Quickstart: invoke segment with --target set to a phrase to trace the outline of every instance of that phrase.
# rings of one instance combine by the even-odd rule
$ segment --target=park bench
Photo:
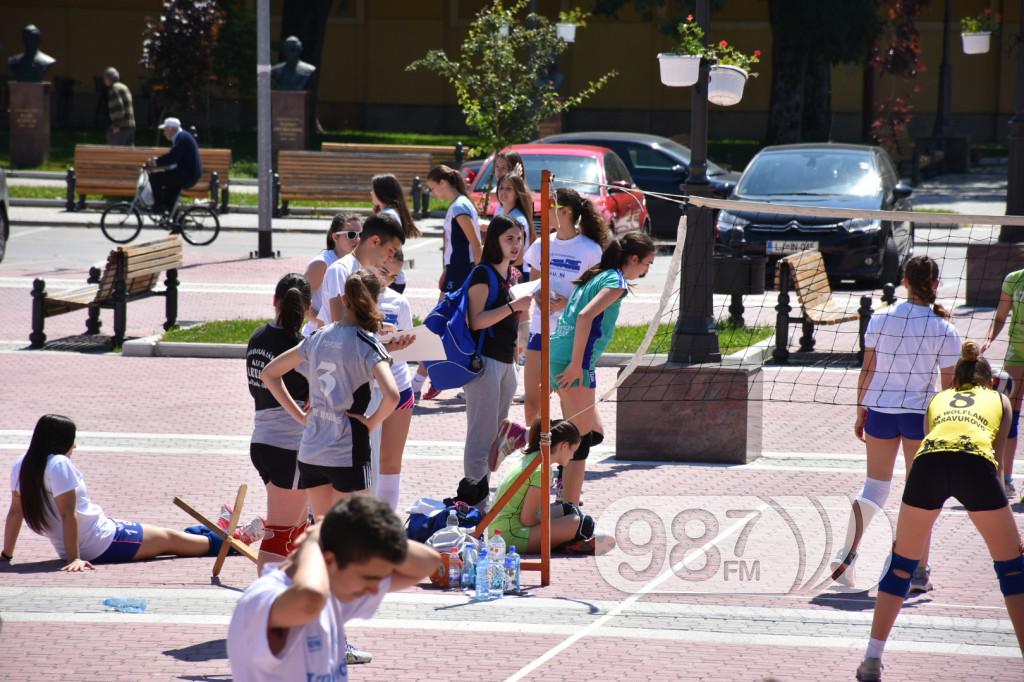
[[[293,151],[283,150],[278,154],[278,169],[275,184],[275,199],[276,215],[287,215],[289,202],[295,200],[361,200],[369,202],[372,176],[391,172],[413,199],[415,208],[422,190],[422,180],[430,170],[430,157],[429,153],[333,152]]]
[[[775,269],[775,284],[778,294],[776,329],[776,343],[772,358],[779,362],[786,362],[790,354],[788,349],[789,341],[788,329],[790,323],[801,323],[802,329],[799,351],[810,352],[815,347],[814,327],[834,325],[859,319],[859,347],[858,358],[862,360],[864,349],[864,337],[868,322],[872,316],[871,297],[866,295],[861,297],[861,304],[857,311],[850,312],[834,300],[823,258],[818,250],[806,250],[779,259]],[[790,290],[795,291],[800,308],[800,315],[791,317]],[[887,284],[882,302],[891,303],[894,299],[893,288]]]
[[[420,173],[424,176],[429,169],[442,164],[450,165],[454,168],[461,168],[465,153],[464,147],[460,142],[453,146],[433,145],[402,145],[324,142],[321,145],[321,151],[328,152],[341,152],[353,154],[369,153],[376,154],[421,154],[425,153],[430,155],[429,167]]]
[[[178,299],[178,270],[183,264],[182,241],[177,237],[166,237],[149,243],[119,247],[111,251],[102,272],[98,267],[91,268],[86,286],[54,295],[48,295],[44,279],[35,279],[32,291],[32,332],[29,337],[31,348],[42,348],[46,341],[44,326],[46,318],[88,307],[86,334],[98,334],[101,326],[100,309],[114,309],[114,346],[122,345],[125,337],[127,303],[152,296],[164,296],[166,317],[164,329],[168,330],[176,324]],[[163,271],[167,272],[164,291],[154,291],[159,275]]]
[[[140,168],[150,157],[162,155],[169,150],[164,147],[136,147],[93,145],[75,145],[74,167],[68,169],[66,178],[67,188],[66,208],[70,211],[84,209],[87,195],[135,197]],[[209,196],[213,206],[223,212],[227,211],[229,203],[229,179],[232,154],[231,149],[199,148],[204,173],[196,185],[181,192],[184,196],[198,198]]]

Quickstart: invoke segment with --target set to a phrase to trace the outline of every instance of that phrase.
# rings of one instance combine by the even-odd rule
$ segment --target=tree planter
[[[977,33],[961,33],[964,54],[982,54],[990,52],[990,32],[981,32]]]
[[[697,81],[699,76],[699,68],[701,57],[697,55],[683,55],[671,53],[662,53],[658,55],[661,82],[665,85],[675,87],[686,87],[694,85]]]
[[[573,43],[575,39],[576,29],[576,24],[570,23],[557,23],[556,25],[557,35],[567,43]]]
[[[744,88],[748,75],[745,70],[731,65],[714,65],[711,69],[709,82],[708,97],[709,102],[721,106],[731,106],[737,104],[742,98]]]

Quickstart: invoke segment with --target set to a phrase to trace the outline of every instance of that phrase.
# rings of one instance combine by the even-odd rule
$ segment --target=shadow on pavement
[[[201,662],[214,660],[227,659],[226,639],[218,639],[191,645],[178,649],[164,650],[163,654],[184,662]],[[200,680],[213,679],[226,679],[228,676],[218,676],[212,677],[200,676],[182,677],[180,679]]]
[[[32,562],[11,564],[5,562],[0,564],[0,575],[5,574],[13,574],[24,575],[55,572],[67,563],[62,560],[58,559],[54,560]]]

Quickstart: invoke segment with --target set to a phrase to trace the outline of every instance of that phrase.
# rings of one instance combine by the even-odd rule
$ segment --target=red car
[[[510,146],[507,150],[518,152],[523,159],[527,184],[533,193],[535,221],[539,226],[541,172],[548,169],[553,175],[553,188],[570,187],[593,201],[615,235],[641,230],[650,235],[650,222],[644,196],[637,188],[621,158],[608,148],[593,146],[557,144],[527,144]],[[478,208],[489,189],[487,216],[492,215],[498,203],[494,186],[492,156],[486,160],[473,179],[470,194]]]

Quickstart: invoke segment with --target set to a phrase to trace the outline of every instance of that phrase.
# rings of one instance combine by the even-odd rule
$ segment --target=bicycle
[[[219,219],[209,200],[198,201],[191,205],[181,206],[180,196],[169,213],[155,211],[152,202],[152,189],[149,176],[151,172],[159,172],[142,165],[137,185],[137,190],[132,202],[123,201],[109,205],[104,211],[100,220],[101,231],[112,242],[122,244],[132,241],[143,229],[143,214],[158,226],[169,230],[171,234],[180,234],[189,244],[201,246],[210,244],[218,236],[220,228]]]

